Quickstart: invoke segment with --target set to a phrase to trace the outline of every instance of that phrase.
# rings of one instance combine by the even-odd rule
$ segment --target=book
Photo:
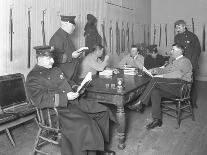
[[[88,86],[92,80],[92,74],[93,73],[89,72],[87,74],[81,83],[81,84],[78,88],[76,92],[78,93],[82,92],[80,91],[82,90]]]

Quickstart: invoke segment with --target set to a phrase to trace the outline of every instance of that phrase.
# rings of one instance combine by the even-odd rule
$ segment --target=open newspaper
[[[153,77],[152,73],[143,66],[143,71],[148,75],[152,77]]]
[[[92,73],[90,72],[89,71],[81,83],[82,84],[78,87],[77,92],[78,93],[83,89],[87,87],[88,85],[92,80]]]

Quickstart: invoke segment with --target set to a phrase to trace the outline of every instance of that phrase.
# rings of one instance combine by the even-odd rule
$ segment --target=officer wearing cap
[[[191,62],[193,67],[193,78],[194,82],[192,89],[192,102],[194,107],[196,107],[197,93],[196,86],[195,88],[195,83],[196,71],[197,71],[199,67],[198,63],[199,57],[201,53],[201,48],[199,40],[197,36],[193,33],[189,31],[188,30],[186,26],[186,22],[183,20],[177,20],[175,23],[175,27],[178,34],[175,36],[174,41],[176,43],[177,43],[181,44],[184,48],[185,51],[184,54]]]
[[[104,148],[104,141],[109,141],[109,120],[111,119],[115,121],[113,116],[111,112],[107,107],[101,104],[93,102],[89,102],[82,98],[80,98],[79,93],[73,91],[72,87],[67,81],[64,74],[60,69],[56,67],[52,67],[54,62],[53,58],[54,50],[51,46],[38,46],[34,48],[36,52],[37,63],[27,76],[26,81],[26,87],[28,94],[28,96],[38,108],[49,108],[56,107],[58,111],[60,123],[60,128],[62,133],[60,146],[62,155],[90,155],[95,154],[97,150],[105,153]]]
[[[49,44],[55,48],[54,52],[56,52],[67,55],[67,59],[66,62],[58,62],[54,63],[59,67],[61,68],[61,69],[64,73],[68,81],[72,80],[75,81],[77,74],[79,61],[78,59],[81,55],[83,51],[89,49],[86,47],[81,47],[80,49],[76,50],[76,49],[73,42],[71,38],[71,35],[75,29],[75,16],[65,16],[61,15],[61,26],[54,34],[51,38]]]
[[[87,55],[93,51],[93,47],[96,45],[100,45],[102,43],[102,39],[98,32],[97,27],[97,20],[95,16],[91,14],[87,14],[87,22],[84,29],[85,33],[84,31],[85,42],[85,46],[89,48],[88,52],[87,50],[85,54],[86,55]]]

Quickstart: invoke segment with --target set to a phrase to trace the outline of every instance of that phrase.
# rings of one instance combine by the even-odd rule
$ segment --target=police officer
[[[196,83],[195,85],[196,80],[195,79],[196,75],[196,71],[197,71],[199,67],[198,62],[199,57],[201,53],[201,48],[199,40],[197,36],[193,33],[189,31],[188,30],[186,26],[186,22],[183,20],[177,20],[175,23],[175,27],[178,34],[175,36],[174,41],[175,43],[179,43],[180,44],[184,47],[185,53],[184,52],[185,57],[186,57],[191,61],[193,68],[193,78],[192,95],[192,104],[194,107],[198,107],[196,105],[197,96]]]
[[[56,107],[58,111],[61,131],[62,135],[61,140],[61,155],[96,155],[96,150],[100,150],[103,154],[108,152],[104,152],[104,141],[109,141],[109,119],[114,119],[111,114],[109,110],[103,105],[94,102],[88,102],[85,100],[80,98],[78,93],[73,91],[72,87],[65,78],[64,73],[60,69],[56,67],[52,68],[54,61],[52,55],[52,50],[50,46],[39,46],[35,47],[36,51],[37,63],[34,67],[29,73],[26,80],[26,85],[28,96],[34,103],[37,108]]]
[[[75,17],[77,16],[65,16],[61,15],[61,26],[54,34],[51,38],[49,44],[51,45],[49,46],[54,46],[55,50],[54,52],[57,52],[62,54],[66,54],[67,57],[66,62],[57,62],[56,64],[64,73],[68,81],[72,80],[75,81],[77,74],[79,61],[78,59],[81,55],[83,51],[89,49],[86,47],[81,47],[80,49],[76,50],[76,49],[71,38],[71,35],[75,29]]]

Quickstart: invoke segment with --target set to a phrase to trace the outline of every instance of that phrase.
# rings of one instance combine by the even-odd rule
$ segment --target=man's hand
[[[104,61],[108,61],[109,60],[109,56],[107,55],[105,55]]]
[[[73,92],[68,92],[67,94],[68,100],[74,100],[79,97],[79,93]]]
[[[156,69],[157,68],[152,68],[154,69],[149,69],[149,70],[152,74],[153,75],[157,74],[158,73]]]
[[[72,55],[73,58],[77,58],[82,54],[84,50],[88,50],[90,48],[86,47],[81,47],[81,48],[73,52]]]

